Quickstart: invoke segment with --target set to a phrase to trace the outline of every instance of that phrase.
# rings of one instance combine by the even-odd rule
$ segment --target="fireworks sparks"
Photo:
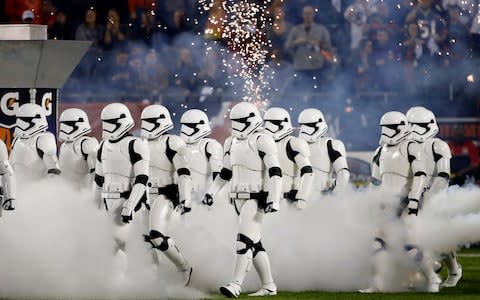
[[[232,77],[241,79],[242,83],[242,89],[233,93],[243,95],[242,100],[256,103],[260,108],[264,108],[268,104],[268,100],[265,99],[265,91],[269,90],[266,78],[268,49],[271,48],[271,43],[266,36],[266,27],[270,22],[266,12],[269,1],[262,1],[263,4],[246,1],[235,2],[226,0],[214,1],[201,0],[201,8],[205,11],[212,11],[209,18],[209,22],[212,26],[206,29],[205,34],[211,36],[221,33],[221,38],[227,45],[228,51],[223,52],[225,58],[222,59],[223,66]],[[228,85],[235,86],[235,81],[231,80]],[[211,52],[211,46],[206,50]]]

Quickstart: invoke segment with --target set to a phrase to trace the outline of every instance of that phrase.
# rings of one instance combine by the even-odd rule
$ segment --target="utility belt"
[[[152,195],[162,195],[173,203],[174,207],[178,206],[180,203],[179,189],[177,184],[171,184],[161,187],[152,187],[150,182],[148,185],[149,194]]]
[[[264,191],[259,191],[261,192],[251,192],[253,193],[245,192],[230,192],[230,201],[234,204],[235,204],[235,200],[248,200],[250,199],[257,200],[257,204],[259,208],[264,209],[266,208],[266,205],[268,196],[268,192]],[[238,209],[237,212],[238,214]]]
[[[102,199],[106,200],[109,199],[119,199],[124,198],[122,199],[127,199],[130,197],[131,191],[126,191],[122,192],[102,192],[101,195]]]
[[[126,191],[122,192],[101,192],[101,197],[103,200],[104,205],[106,210],[108,211],[110,210],[113,203],[111,200],[125,199],[128,199],[131,193],[131,191]]]

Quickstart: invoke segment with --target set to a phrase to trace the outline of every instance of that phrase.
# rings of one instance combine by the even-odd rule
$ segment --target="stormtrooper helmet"
[[[287,110],[277,107],[272,107],[267,110],[264,116],[264,124],[265,130],[271,134],[276,142],[291,134],[293,129],[290,116]]]
[[[403,113],[396,111],[392,111],[384,114],[380,120],[381,132],[381,136],[379,144],[395,145],[404,140],[409,133],[409,129],[408,122],[406,117]]]
[[[259,127],[263,122],[262,118],[257,108],[254,104],[247,102],[241,102],[232,107],[230,114],[230,119],[232,122],[232,135],[240,139],[245,139]]]
[[[169,110],[165,107],[161,105],[155,104],[154,105],[150,105],[144,108],[141,115],[142,124],[141,127],[141,137],[149,140],[158,138],[161,135],[170,130],[174,127]]]
[[[410,138],[418,142],[424,142],[428,139],[434,137],[439,131],[435,116],[431,110],[425,109],[417,109],[411,112],[407,115],[407,119],[410,125]]]
[[[64,141],[71,142],[80,137],[90,132],[91,128],[87,114],[83,110],[76,108],[71,108],[65,110],[61,115],[59,121],[60,125],[59,132],[59,140]]]
[[[112,103],[104,107],[101,113],[102,127],[102,135],[103,139],[110,140],[117,140],[124,136],[134,126],[134,121],[127,106],[123,104],[119,103]]]
[[[325,118],[323,114],[319,109],[309,108],[304,110],[299,114],[298,121],[300,125],[300,130],[299,137],[305,140],[310,143],[314,142],[320,138],[324,136],[328,129],[328,126],[326,122]]]
[[[14,133],[15,137],[24,138],[29,138],[39,133],[47,130],[48,126],[44,111],[41,106],[36,104],[28,103],[20,106],[17,111],[16,118],[16,127]]]
[[[408,120],[410,115],[414,112],[418,110],[425,110],[426,108],[422,106],[412,106],[414,107],[410,107],[406,113],[407,119]]]
[[[196,109],[192,109],[183,113],[180,121],[182,125],[181,128],[181,137],[188,143],[194,143],[198,141],[211,133],[211,128],[209,124],[209,120],[207,115],[203,111]]]

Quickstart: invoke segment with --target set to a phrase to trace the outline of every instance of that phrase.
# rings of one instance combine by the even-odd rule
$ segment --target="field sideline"
[[[391,299],[406,299],[410,300],[421,299],[457,299],[461,300],[480,299],[480,248],[466,249],[459,252],[458,262],[463,266],[463,277],[459,284],[454,288],[447,288],[441,289],[440,293],[436,294],[420,293],[407,293],[369,294],[352,293],[342,292],[279,292],[278,296],[268,297],[263,297],[260,299],[309,299],[342,300],[347,300],[351,299],[356,300]],[[442,278],[446,278],[446,271],[445,268],[441,273]],[[253,299],[245,293],[239,298],[244,298]],[[217,299],[222,298],[219,294]]]

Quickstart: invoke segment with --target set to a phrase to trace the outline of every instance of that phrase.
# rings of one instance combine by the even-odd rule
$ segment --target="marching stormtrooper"
[[[313,108],[303,110],[299,115],[298,120],[300,127],[299,137],[307,142],[310,150],[311,155],[310,160],[313,168],[313,172],[316,184],[314,186],[316,193],[327,192],[336,189],[342,189],[348,186],[349,182],[350,174],[348,167],[345,148],[342,141],[330,138],[325,136],[328,128],[325,118],[322,112]]]
[[[16,125],[10,158],[11,165],[17,177],[23,180],[37,180],[42,178],[48,174],[52,175],[58,175],[61,173],[58,162],[57,153],[57,146],[55,137],[51,132],[47,132],[48,124],[42,107],[36,104],[28,103],[18,107],[16,118]]]
[[[191,172],[192,184],[192,191],[196,194],[205,194],[207,186],[211,184],[222,168],[223,152],[221,144],[217,140],[206,137],[211,133],[211,128],[209,124],[208,116],[202,111],[197,109],[192,109],[183,113],[180,121],[182,125],[181,128],[181,137],[186,143],[186,158]]]
[[[450,173],[450,164],[451,152],[447,143],[440,139],[435,137],[439,131],[435,116],[431,111],[423,107],[413,107],[407,113],[407,118],[411,128],[410,139],[420,143],[423,147],[426,164],[426,172],[427,176],[426,185],[426,190],[424,194],[424,201],[428,202],[434,195],[444,192],[448,189]],[[452,287],[456,286],[462,276],[462,270],[461,265],[457,262],[455,250],[449,253],[444,255],[444,261],[448,271],[448,277],[442,284],[443,287]]]
[[[399,112],[393,111],[383,115],[380,122],[381,130],[380,146],[375,152],[372,165],[372,171],[373,183],[379,184],[383,195],[383,199],[387,199],[382,205],[382,217],[373,246],[374,254],[374,275],[370,287],[360,292],[376,292],[384,290],[384,270],[386,266],[382,265],[384,261],[386,252],[392,246],[393,242],[387,234],[389,226],[399,219],[401,225],[406,232],[404,247],[409,257],[411,257],[427,280],[429,292],[438,292],[439,288],[438,276],[431,267],[433,263],[427,255],[418,247],[411,231],[411,225],[419,210],[422,195],[427,178],[423,146],[408,139],[409,131],[409,124],[406,116]]]
[[[299,209],[303,209],[309,196],[313,181],[313,174],[312,167],[310,163],[310,151],[306,142],[299,138],[292,136],[293,129],[289,113],[285,109],[277,107],[272,107],[267,110],[264,116],[264,125],[265,131],[271,135],[275,140],[282,172],[283,184],[283,194],[284,198]]]
[[[274,140],[268,135],[259,131],[263,121],[258,110],[254,104],[242,101],[231,109],[230,116],[232,123],[232,136],[225,141],[224,148],[224,157],[223,168],[209,189],[203,201],[204,205],[213,205],[213,199],[218,192],[227,182],[231,181],[230,199],[239,217],[239,229],[237,239],[237,251],[236,262],[232,281],[220,288],[220,292],[227,297],[236,297],[240,295],[243,281],[253,261],[254,266],[262,282],[262,287],[252,296],[276,295],[277,289],[272,277],[269,259],[261,241],[261,225],[265,213],[278,211],[282,190],[282,173]]]
[[[16,188],[16,180],[15,175],[11,166],[8,160],[8,151],[6,145],[4,141],[0,139],[0,173],[2,186],[0,192],[1,192],[0,199],[0,206],[1,204],[0,213],[1,216],[1,209],[6,210],[15,210]]]
[[[104,206],[107,212],[111,215],[116,226],[114,234],[116,245],[117,275],[119,280],[125,280],[128,263],[126,252],[126,242],[128,238],[128,228],[126,224],[132,222],[134,211],[138,211],[147,198],[147,188],[149,169],[149,150],[147,144],[139,138],[131,136],[128,131],[134,127],[134,121],[129,110],[123,103],[112,103],[104,107],[101,113],[103,139],[98,148],[95,171],[95,182],[97,186],[97,198]]]
[[[94,179],[96,153],[98,145],[96,138],[87,136],[86,135],[91,132],[91,128],[87,114],[83,110],[75,108],[71,108],[65,110],[61,115],[59,119],[60,126],[59,131],[59,139],[63,142],[60,148],[59,155],[59,162],[62,174],[72,182],[76,183],[81,187],[86,187],[90,186]]]
[[[161,105],[151,105],[144,108],[141,115],[142,122],[141,133],[142,138],[146,139],[151,153],[154,153],[150,162],[149,196],[151,203],[149,226],[150,230],[149,235],[145,237],[155,250],[164,254],[177,268],[182,274],[186,287],[190,282],[193,268],[181,254],[173,239],[167,235],[168,227],[175,210],[183,215],[191,210],[191,173],[186,161],[187,151],[185,142],[178,136],[166,133],[174,127],[169,110]]]

